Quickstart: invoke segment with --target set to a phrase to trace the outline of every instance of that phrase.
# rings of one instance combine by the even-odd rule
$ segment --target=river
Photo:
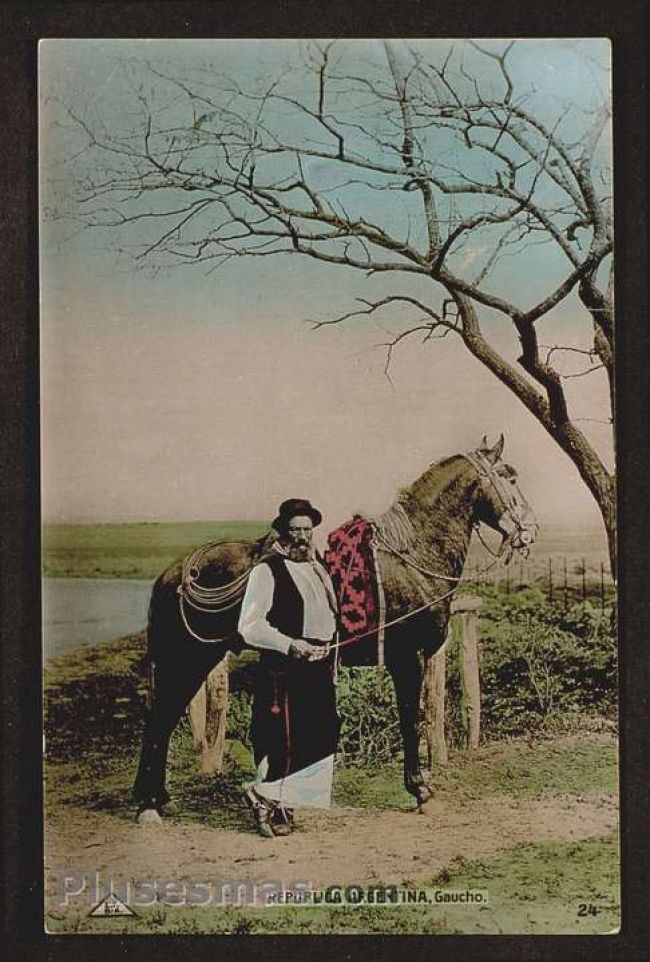
[[[146,625],[148,605],[153,581],[133,579],[44,578],[43,583],[43,654],[45,660],[87,645],[93,645],[142,630]]]

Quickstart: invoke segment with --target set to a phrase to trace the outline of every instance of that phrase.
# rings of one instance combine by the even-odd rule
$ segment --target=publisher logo
[[[135,917],[136,915],[133,909],[112,892],[94,906],[89,913],[89,917],[101,918],[114,917],[124,918],[125,917]]]

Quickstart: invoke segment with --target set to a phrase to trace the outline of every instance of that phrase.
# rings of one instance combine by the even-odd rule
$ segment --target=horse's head
[[[479,483],[475,502],[477,521],[482,521],[502,534],[500,553],[508,564],[514,551],[521,551],[527,555],[538,535],[538,525],[531,508],[518,486],[516,470],[510,465],[503,462],[501,458],[504,446],[504,437],[503,433],[493,447],[488,444],[487,437],[483,437],[481,444],[476,450],[465,455],[477,472]]]

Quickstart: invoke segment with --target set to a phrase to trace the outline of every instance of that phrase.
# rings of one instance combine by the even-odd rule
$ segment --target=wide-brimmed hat
[[[314,526],[318,526],[322,520],[322,515],[307,499],[291,498],[284,501],[280,506],[278,510],[278,515],[272,523],[272,527],[279,532],[285,530],[290,519],[297,516],[310,516]]]

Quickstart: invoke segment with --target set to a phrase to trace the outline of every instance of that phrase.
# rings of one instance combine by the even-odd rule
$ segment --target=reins
[[[430,599],[420,606],[365,632],[327,646],[329,651],[345,647],[409,619],[422,612],[433,607],[451,597],[457,592],[463,583],[472,582],[473,578],[458,576],[448,576],[425,568],[419,565],[391,546],[380,536],[380,540],[385,550],[399,558],[403,563],[430,577],[456,583],[450,590],[434,599]],[[200,607],[196,602],[185,598],[183,589],[190,584],[195,592],[197,587],[195,580],[187,581],[183,580],[177,589],[181,617],[185,628],[194,639],[204,643],[217,643],[225,641],[228,636],[217,638],[205,638],[197,634],[188,623],[183,604],[184,600],[188,600],[191,606],[203,613],[219,613],[231,609],[241,602],[246,582],[254,565],[235,581],[245,583],[240,596],[233,601],[216,610]],[[496,565],[496,560],[481,570],[480,574],[484,574]],[[204,598],[216,589],[204,589],[200,597]],[[185,566],[190,572],[193,566],[189,562]],[[236,582],[231,582],[223,588],[227,588]],[[214,546],[220,542],[214,542],[209,546]]]
[[[474,578],[459,576],[448,576],[425,568],[417,564],[386,542],[379,532],[375,532],[383,543],[385,550],[399,558],[403,563],[428,576],[442,580],[456,582],[453,588],[436,598],[428,601],[418,607],[407,612],[403,615],[389,621],[381,623],[376,627],[365,632],[351,637],[342,641],[338,641],[328,645],[328,651],[335,650],[357,642],[364,638],[377,634],[381,631],[403,622],[425,610],[429,609],[451,597],[458,591],[463,583],[472,582]],[[495,560],[477,573],[481,575],[492,569],[497,564]],[[493,555],[497,560],[499,556]]]
[[[201,563],[210,550],[218,545],[233,544],[237,542],[211,542],[202,546],[184,560],[181,581],[177,589],[181,619],[186,630],[196,640],[203,643],[217,643],[225,641],[228,636],[217,638],[205,638],[197,634],[188,623],[184,607],[184,601],[197,611],[204,614],[220,614],[235,608],[243,598],[253,565],[232,581],[222,586],[208,587],[198,584]],[[328,645],[328,650],[341,648],[383,631],[441,603],[454,595],[464,583],[470,582],[490,571],[498,562],[503,563],[501,553],[495,553],[481,536],[479,523],[474,526],[481,543],[494,560],[475,574],[474,578],[448,575],[422,566],[389,543],[385,536],[374,522],[373,526],[374,536],[380,547],[400,560],[407,566],[430,578],[453,583],[453,588],[434,599],[430,600],[398,617],[380,624],[376,627],[347,639]],[[517,527],[522,528],[520,521],[510,511],[511,499],[497,471],[476,453],[462,455],[474,468],[480,477],[490,481]],[[262,561],[267,556],[263,555],[255,563]]]
[[[454,595],[461,585],[457,585],[449,591],[435,599],[426,602],[417,608],[413,609],[398,617],[387,622],[384,622],[376,627],[358,635],[353,636],[343,641],[338,641],[327,645],[328,651],[336,650],[359,641],[366,637],[374,635],[381,631],[407,620],[423,611],[433,607],[439,603]]]
[[[477,524],[473,526],[481,543],[492,556],[495,560],[484,567],[477,570],[474,577],[456,576],[449,576],[424,567],[415,562],[390,544],[378,530],[375,531],[375,535],[380,544],[385,550],[398,558],[406,565],[429,577],[450,582],[462,582],[475,581],[477,576],[480,577],[491,570],[500,559],[500,555],[494,552],[490,547],[483,539],[480,533],[480,526]]]

